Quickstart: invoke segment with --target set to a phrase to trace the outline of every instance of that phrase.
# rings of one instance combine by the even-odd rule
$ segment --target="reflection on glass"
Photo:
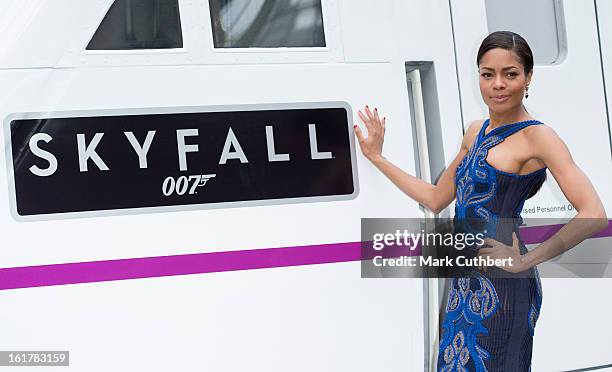
[[[87,50],[114,50],[182,48],[183,44],[182,37],[178,4],[178,0],[116,0],[109,10],[87,46]]]
[[[563,51],[565,30],[562,22],[563,16],[562,3],[558,0],[541,0],[537,1],[527,0],[515,0],[511,2],[494,0],[486,0],[486,6],[487,20],[489,32],[504,30],[516,32],[525,38],[531,46],[534,56],[534,62],[539,65],[546,65],[558,62]]]
[[[210,11],[212,20],[214,45],[217,48],[238,48],[259,47],[263,48],[284,47],[325,47],[325,40],[321,4],[321,0],[209,0]]]

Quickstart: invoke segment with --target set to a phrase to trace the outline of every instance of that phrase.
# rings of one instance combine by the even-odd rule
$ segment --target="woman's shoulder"
[[[479,119],[471,122],[468,126],[465,132],[463,137],[463,141],[462,145],[468,149],[472,146],[486,119]]]
[[[546,124],[536,119],[538,125],[531,125],[525,128],[524,129],[524,133],[529,141],[539,142],[546,141],[554,139],[560,139],[558,135],[553,128]]]
[[[533,156],[539,159],[552,171],[560,166],[566,166],[573,162],[568,146],[552,127],[541,122],[539,125],[532,125],[526,128],[529,131],[525,131],[525,138],[527,138],[527,146]]]
[[[541,122],[537,125],[531,125],[524,129],[524,136],[527,140],[527,145],[533,152],[535,156],[542,160],[553,158],[559,158],[567,154],[569,155],[569,149],[563,140],[552,127],[544,123]]]
[[[477,134],[483,126],[486,119],[478,119],[473,121],[469,124],[468,129],[466,132],[466,134],[471,131],[476,133]]]

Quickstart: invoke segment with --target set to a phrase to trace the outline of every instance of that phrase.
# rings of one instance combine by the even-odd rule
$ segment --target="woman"
[[[381,155],[387,118],[381,119],[377,109],[372,110],[367,106],[358,113],[368,132],[367,138],[356,124],[355,132],[363,154],[399,188],[409,196],[437,214],[456,198],[455,225],[468,230],[486,232],[488,248],[479,248],[476,253],[483,258],[510,258],[513,264],[480,271],[476,269],[450,280],[448,297],[442,325],[437,369],[444,371],[530,371],[533,332],[542,300],[539,277],[535,266],[560,254],[607,226],[605,210],[590,181],[574,162],[565,144],[551,128],[532,118],[523,106],[523,97],[527,97],[533,71],[533,56],[527,42],[515,32],[493,32],[483,40],[477,55],[481,95],[489,110],[489,119],[473,121],[464,135],[460,151],[441,176],[437,185],[432,185],[402,171]],[[546,177],[546,168],[552,174],[566,197],[579,213],[552,237],[529,252],[517,236],[523,202],[538,191]]]

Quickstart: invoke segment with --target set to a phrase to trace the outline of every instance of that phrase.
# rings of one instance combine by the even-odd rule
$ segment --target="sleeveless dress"
[[[541,305],[542,295],[539,275],[535,267],[516,275],[495,267],[489,267],[485,273],[476,268],[467,269],[459,275],[450,279],[447,302],[443,315],[438,361],[438,371],[530,371],[533,336]],[[486,160],[488,151],[509,136],[528,126],[542,124],[537,119],[504,125],[485,134],[489,118],[483,124],[473,145],[456,170],[456,201],[454,223],[456,231],[482,232],[486,237],[490,237],[507,245],[512,246],[512,231],[516,232],[520,242],[521,255],[528,252],[518,232],[518,228],[522,222],[520,214],[526,199],[541,186],[546,177],[546,168],[524,175],[503,172],[490,165]]]

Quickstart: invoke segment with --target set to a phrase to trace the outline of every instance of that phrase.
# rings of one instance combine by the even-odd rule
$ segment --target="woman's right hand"
[[[358,109],[358,115],[362,122],[363,122],[367,129],[368,136],[365,138],[359,126],[355,123],[354,128],[361,150],[365,157],[372,161],[382,156],[382,150],[384,139],[386,117],[380,118],[376,108],[372,112],[366,104],[363,112]]]

